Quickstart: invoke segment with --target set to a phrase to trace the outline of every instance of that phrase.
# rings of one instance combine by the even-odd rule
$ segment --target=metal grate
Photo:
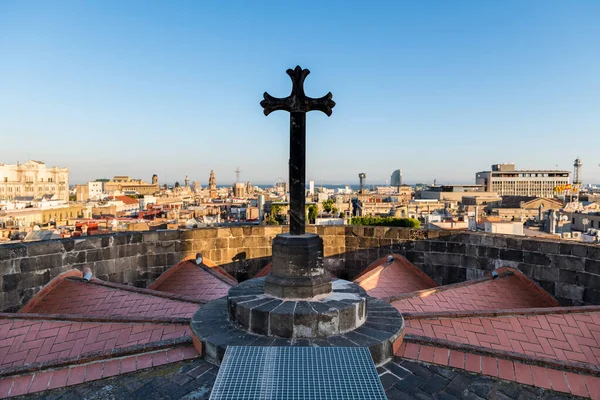
[[[250,400],[293,399],[308,400],[367,399],[371,400],[386,399],[385,393],[368,349],[363,347],[278,347],[228,346],[210,396],[211,400],[241,399]]]

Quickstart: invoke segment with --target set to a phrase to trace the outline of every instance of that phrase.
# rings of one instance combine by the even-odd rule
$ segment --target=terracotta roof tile
[[[357,284],[367,291],[370,296],[381,298],[389,297],[418,290],[436,287],[437,285],[434,281],[403,257],[398,255],[393,255],[393,262],[388,262],[387,257],[382,258],[369,266],[366,271],[359,275],[355,280]]]
[[[462,284],[447,290],[443,287],[436,289],[420,291],[413,296],[391,303],[401,312],[426,312],[472,310],[512,309],[521,308],[534,308],[558,306],[557,302],[549,296],[541,296],[537,288],[532,287],[533,282],[519,275],[506,275],[498,278],[478,282]]]
[[[185,317],[190,318],[200,306],[197,304],[157,297],[90,283],[68,279],[62,280],[40,299],[36,299],[35,304],[24,307],[24,312],[44,314],[64,314],[103,317],[114,316],[159,317]]]
[[[186,262],[179,263],[176,267],[172,267],[173,271],[166,271],[164,279],[161,275],[154,285],[153,283],[149,288],[154,290],[192,297],[207,301],[219,298],[227,295],[231,285],[225,282],[221,277],[217,276],[218,272],[213,273],[198,266],[191,262]]]

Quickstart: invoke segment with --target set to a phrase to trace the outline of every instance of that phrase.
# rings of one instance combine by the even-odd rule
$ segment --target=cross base
[[[318,235],[312,234],[295,235],[287,234],[281,234],[274,237],[272,248],[272,270],[265,280],[265,294],[283,299],[307,299],[322,295],[330,294],[332,290],[330,277],[323,264],[323,241]]]

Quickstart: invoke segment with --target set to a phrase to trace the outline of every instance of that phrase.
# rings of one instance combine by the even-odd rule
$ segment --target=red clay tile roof
[[[99,355],[96,352],[112,352],[116,349],[130,347],[179,338],[190,335],[190,328],[186,325],[178,325],[143,323],[106,323],[42,320],[30,320],[18,318],[1,318],[0,326],[0,368],[21,367],[34,363],[44,363],[57,361],[65,359],[75,361]]]
[[[47,314],[64,314],[103,317],[113,316],[160,317],[166,316],[173,317],[190,317],[197,311],[199,304],[180,301],[148,295],[117,288],[107,287],[90,282],[62,279],[56,284],[52,285],[52,289],[41,296],[34,297],[20,312]]]
[[[511,360],[501,357],[489,356],[435,346],[424,343],[420,344],[405,340],[395,354],[400,357],[409,359],[467,370],[472,372],[543,388],[551,388],[556,391],[594,399],[600,399],[600,378],[589,374],[569,372],[547,367],[543,365],[539,366],[515,360]]]
[[[399,255],[393,255],[393,262],[388,262],[386,257],[380,259],[372,264],[361,274],[353,281],[367,291],[370,296],[381,298],[385,298],[419,290],[436,287],[437,285],[434,281],[403,257]]]
[[[395,307],[402,312],[427,312],[473,310],[511,309],[547,307],[559,306],[558,302],[548,295],[543,296],[531,286],[535,284],[522,275],[508,274],[495,279],[487,278],[485,280],[471,281],[454,285],[449,285],[429,290],[422,290],[417,293],[407,294],[404,299],[400,299],[392,302]]]
[[[198,353],[193,346],[172,348],[120,358],[96,361],[82,365],[76,365],[13,377],[11,376],[0,380],[0,398],[10,397],[19,395],[36,393],[46,390],[78,384],[84,382],[90,382],[124,373],[160,366],[165,364],[198,357]]]
[[[152,284],[149,287],[150,289],[192,297],[207,301],[226,296],[232,285],[227,282],[227,278],[220,273],[214,272],[210,269],[206,267],[200,267],[189,261],[183,261],[167,271]]]
[[[133,205],[139,205],[139,200],[126,196],[115,196],[115,199],[118,200],[122,201],[124,204]]]
[[[407,335],[425,336],[430,339],[439,339],[455,343],[492,349],[507,354],[514,353],[537,358],[554,360],[558,362],[568,362],[586,365],[591,369],[600,372],[600,311],[582,313],[530,314],[502,315],[495,317],[480,317],[476,316],[455,318],[410,319],[406,321]]]

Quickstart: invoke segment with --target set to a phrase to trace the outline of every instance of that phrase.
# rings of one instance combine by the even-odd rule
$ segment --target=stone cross
[[[290,112],[290,147],[289,170],[290,194],[290,234],[295,235],[305,235],[305,171],[306,115],[307,111],[322,111],[329,117],[332,113],[332,109],[335,105],[331,92],[320,98],[312,98],[305,95],[304,88],[304,80],[310,74],[309,70],[297,66],[293,70],[289,68],[286,72],[290,77],[293,85],[291,94],[285,98],[275,98],[265,92],[263,96],[264,100],[260,103],[264,110],[265,116],[278,109]]]

